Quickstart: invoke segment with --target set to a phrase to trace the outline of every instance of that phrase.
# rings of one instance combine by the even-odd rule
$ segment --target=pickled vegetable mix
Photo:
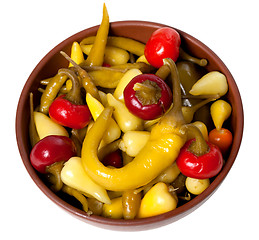
[[[181,36],[175,29],[168,27],[161,28],[151,34],[146,44],[121,36],[111,36],[109,29],[110,25],[108,12],[104,3],[102,21],[95,36],[87,37],[78,42],[72,42],[70,52],[59,52],[67,60],[67,66],[57,70],[55,75],[41,81],[42,86],[38,89],[41,94],[39,106],[34,106],[33,94],[30,95],[30,121],[29,132],[32,149],[30,155],[31,164],[46,181],[51,190],[73,198],[89,216],[94,215],[117,219],[129,219],[144,218],[161,214],[170,211],[190,201],[205,190],[224,167],[224,160],[227,156],[232,144],[232,134],[226,122],[231,115],[232,107],[224,97],[228,91],[228,83],[225,75],[217,71],[208,72],[205,67],[209,62],[204,58],[198,58],[189,54],[181,44]]]

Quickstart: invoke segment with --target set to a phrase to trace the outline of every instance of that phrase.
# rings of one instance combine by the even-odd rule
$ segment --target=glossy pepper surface
[[[232,144],[233,138],[232,132],[229,130],[225,128],[223,128],[219,129],[219,130],[215,128],[209,132],[209,141],[214,144],[218,146],[224,155],[227,152]]]
[[[165,113],[169,108],[172,102],[172,94],[170,89],[166,83],[162,79],[157,76],[153,74],[140,74],[132,79],[124,89],[124,98],[125,104],[131,113],[145,120],[151,120],[159,117]]]
[[[166,58],[170,58],[174,61],[178,60],[179,52],[179,48],[181,43],[181,39],[179,33],[175,30],[172,28],[167,27],[163,27],[153,32],[151,36],[147,42],[145,48],[145,56],[147,60],[151,65],[156,67],[157,68],[161,67],[163,64],[163,59]]]
[[[72,103],[64,98],[64,94],[55,100],[50,107],[49,113],[51,118],[58,123],[64,126],[71,127],[69,128],[79,129],[83,128],[89,123],[91,118],[91,114],[87,105],[76,105]]]
[[[66,69],[62,69],[58,72],[61,74],[65,74],[69,76],[73,83],[72,88],[66,95],[63,95],[54,100],[49,109],[49,114],[52,119],[58,123],[64,126],[76,129],[79,129],[84,127],[90,122],[91,118],[91,114],[89,109],[87,105],[83,103],[81,96],[81,86],[78,79],[76,75],[72,70]]]
[[[93,44],[93,46],[85,62],[87,65],[92,66],[102,66],[104,59],[104,54],[107,40],[109,29],[109,17],[106,6],[107,5],[103,4],[103,14],[102,21],[99,28],[98,29],[95,40]]]
[[[113,108],[109,107],[104,109],[100,116],[88,133],[83,143],[82,150],[82,163],[88,175],[96,182],[108,190],[119,191],[133,189],[143,186],[154,179],[164,170],[168,167],[176,160],[181,148],[184,144],[186,139],[186,135],[182,130],[182,126],[184,122],[181,109],[181,96],[179,80],[174,62],[170,59],[166,59],[164,63],[169,65],[172,72],[174,95],[174,107],[166,114],[161,119],[159,123],[152,130],[151,135],[149,140],[139,153],[131,162],[119,169],[112,169],[104,166],[99,160],[97,154],[97,149],[104,133],[108,127],[109,121],[113,112]]]
[[[200,155],[198,155],[192,152],[189,148],[191,144],[195,141],[197,140],[193,139],[192,139],[188,141],[187,142],[181,150],[179,155],[176,161],[177,165],[181,172],[183,174],[188,177],[199,179],[205,179],[210,178],[215,176],[219,173],[222,168],[223,164],[223,158],[221,153],[219,149],[216,145],[214,145],[209,142],[207,142],[208,148],[207,152],[204,153]]]
[[[37,143],[33,148],[30,154],[30,160],[34,168],[41,173],[46,173],[46,167],[51,165],[54,163],[61,161],[66,161],[70,159],[71,157],[76,155],[76,149],[74,144],[71,139],[65,136],[63,136],[51,135],[44,138]]]

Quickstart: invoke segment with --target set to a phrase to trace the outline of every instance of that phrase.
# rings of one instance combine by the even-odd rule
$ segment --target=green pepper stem
[[[179,54],[180,58],[183,58],[181,59],[186,60],[197,64],[202,67],[206,66],[208,63],[207,59],[202,58],[202,59],[197,58],[192,56],[187,53],[181,48],[180,49]]]
[[[163,65],[156,71],[155,75],[156,75],[161,78],[161,79],[166,80],[166,79],[170,73],[170,69],[167,65]]]
[[[202,101],[196,104],[191,107],[193,112],[195,112],[202,107],[208,103],[212,101],[214,101],[218,99],[219,97],[219,95],[214,95],[216,96],[213,96]]]
[[[82,84],[86,91],[87,92],[88,92],[95,98],[99,101],[101,101],[98,90],[87,72],[71,59],[65,52],[61,51],[59,52],[74,66],[82,80]]]
[[[171,79],[173,87],[173,108],[160,120],[163,121],[168,121],[168,124],[170,124],[174,126],[181,126],[185,124],[184,115],[183,117],[182,108],[181,89],[180,85],[180,81],[178,71],[175,64],[173,60],[169,58],[167,58],[162,61],[164,61],[164,65],[166,65],[169,67],[171,74]]]
[[[208,145],[205,140],[200,130],[196,126],[192,124],[189,124],[185,126],[187,129],[187,131],[189,131],[193,133],[195,137],[195,141],[192,142],[188,149],[191,152],[197,156],[201,156],[207,153],[209,149]]]
[[[77,76],[74,71],[70,70],[72,69],[67,69],[61,68],[58,72],[58,74],[63,74],[69,77],[72,82],[72,87],[70,91],[67,94],[65,98],[74,104],[79,105],[83,105],[83,101],[81,95],[81,85]]]
[[[139,82],[134,84],[133,89],[135,91],[135,95],[141,103],[143,106],[153,104],[157,104],[162,95],[161,93],[161,89],[156,83],[148,79],[140,83]]]

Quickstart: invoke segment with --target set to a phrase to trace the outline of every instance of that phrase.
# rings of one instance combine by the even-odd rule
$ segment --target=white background
[[[258,73],[259,65],[258,54],[259,36],[258,25],[259,21],[257,1],[229,1],[223,0],[211,1],[191,0],[179,1],[155,1],[135,0],[127,1],[111,0],[106,2],[111,21],[128,20],[144,20],[167,24],[182,30],[196,37],[212,49],[226,64],[237,82],[243,101],[245,116],[245,124],[243,142],[235,163],[226,179],[218,190],[210,199],[194,212],[186,217],[172,224],[156,229],[145,231],[127,233],[101,229],[85,223],[71,216],[58,207],[43,194],[34,183],[26,171],[19,154],[15,136],[15,117],[17,104],[22,88],[33,69],[45,54],[63,40],[84,29],[100,23],[102,15],[102,9],[103,1],[73,1],[69,0],[17,1],[5,1],[1,4],[0,25],[1,23],[0,52],[1,119],[2,129],[1,134],[0,181],[1,185],[0,212],[1,223],[0,239],[55,239],[86,239],[92,234],[95,239],[155,239],[163,237],[168,237],[172,239],[234,239],[238,237],[244,239],[258,239],[258,216],[259,212],[258,175],[259,170],[258,145],[258,96],[259,78]]]

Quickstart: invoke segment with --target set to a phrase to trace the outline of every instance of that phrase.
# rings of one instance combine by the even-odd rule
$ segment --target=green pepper
[[[206,66],[208,63],[207,59],[201,58],[202,59],[198,58],[197,58],[193,56],[192,56],[186,52],[181,48],[180,47],[179,55],[180,59],[188,61],[196,64],[202,67]]]
[[[179,75],[182,87],[183,95],[185,95],[189,94],[189,92],[194,84],[204,75],[206,74],[206,69],[194,63],[187,61],[181,61],[176,63],[177,68]],[[186,100],[184,103],[184,105],[190,105],[188,106],[195,104],[201,100],[193,99],[188,99],[188,103]]]
[[[45,89],[41,97],[39,111],[45,114],[48,114],[49,108],[52,102],[53,102],[57,95],[59,91],[67,79],[68,78],[66,75],[58,74],[51,78],[51,79]]]
[[[98,90],[96,87],[96,86],[87,72],[72,60],[65,52],[61,51],[60,53],[72,64],[78,73],[78,74],[81,79],[81,85],[83,86],[87,93],[89,93],[94,97],[99,100],[100,100],[100,98]]]
[[[80,66],[88,72],[88,74],[91,78],[95,85],[98,86],[105,88],[116,88],[120,80],[124,75],[127,70],[134,69],[138,69],[143,73],[150,73],[154,72],[155,68],[150,65],[143,62],[139,62],[135,63],[128,63],[119,65],[115,65],[111,67],[90,67],[85,65],[84,63],[80,64]]]
[[[188,96],[190,90],[195,83],[203,76],[207,73],[207,70],[203,67],[202,67],[197,64],[190,61],[180,61],[176,63],[180,79],[183,95]],[[207,126],[211,126],[212,122],[210,116],[210,110],[209,105],[206,105],[197,110],[194,116],[194,120],[204,122]],[[186,106],[191,107],[195,105],[200,103],[202,101],[201,99],[191,98],[184,98],[183,101],[183,105]]]

